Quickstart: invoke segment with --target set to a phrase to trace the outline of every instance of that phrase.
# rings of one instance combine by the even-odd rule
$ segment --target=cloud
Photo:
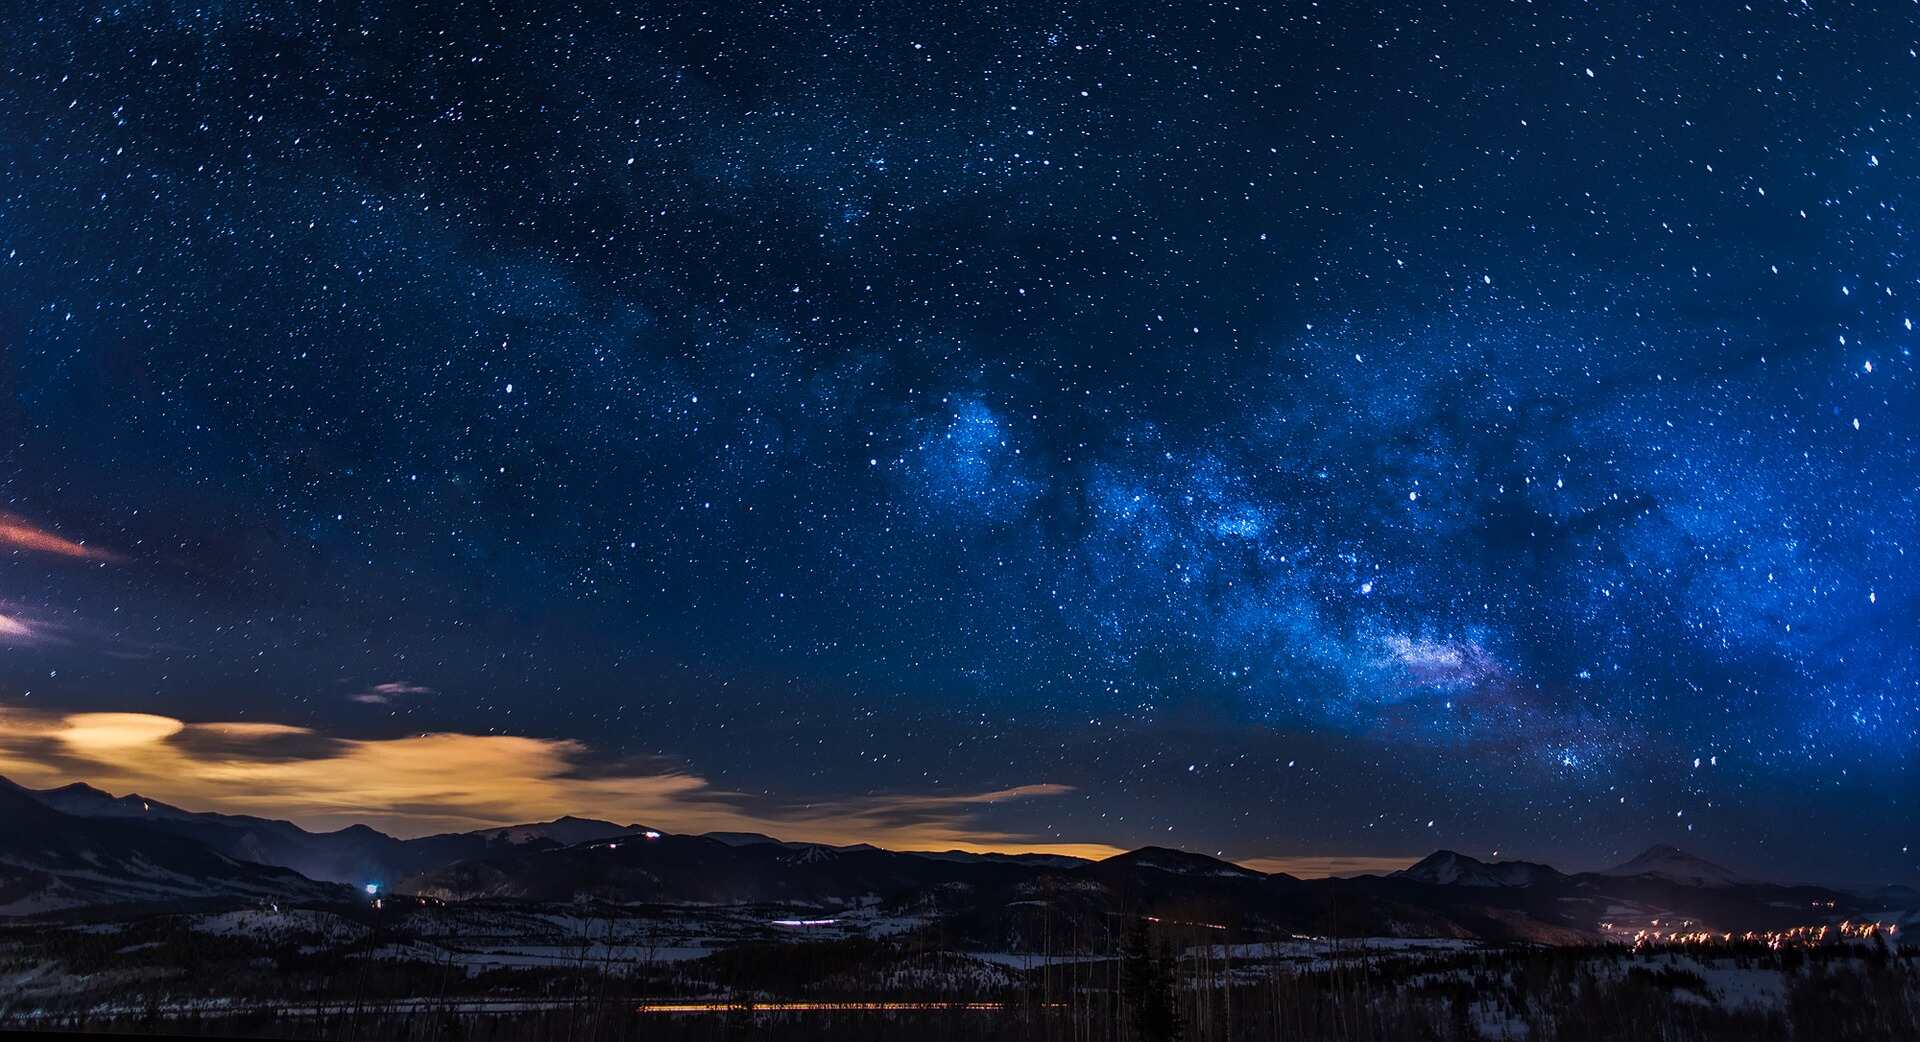
[[[110,755],[121,750],[141,749],[159,743],[183,730],[186,726],[175,718],[148,714],[126,713],[79,713],[65,716],[66,728],[54,733],[78,755]]]
[[[699,775],[657,764],[620,770],[594,765],[589,747],[575,740],[439,732],[379,740],[343,738],[296,726],[254,722],[194,723],[163,715],[132,713],[58,713],[0,709],[0,773],[26,785],[51,785],[76,780],[195,808],[290,818],[310,828],[328,829],[361,822],[405,837],[585,814],[681,832],[757,831],[795,840],[840,844],[868,842],[897,849],[1033,851],[1103,858],[1119,850],[1101,843],[1067,843],[986,826],[982,813],[996,804],[1062,796],[1074,790],[1058,784],[1032,784],[985,792],[872,794],[811,802],[768,802],[715,788]]]
[[[1097,859],[1123,852],[1121,848],[1101,843],[1059,843],[1017,833],[985,829],[977,819],[977,809],[1001,803],[1066,795],[1075,791],[1074,787],[1056,784],[1033,784],[986,792],[955,794],[885,794],[761,812],[762,819],[772,822],[753,830],[795,837],[830,835],[839,837],[823,841],[835,843],[869,842],[894,849],[946,850],[1055,853]]]
[[[31,646],[69,643],[74,631],[72,627],[51,620],[44,611],[0,597],[0,646]]]
[[[1281,872],[1304,878],[1318,878],[1332,876],[1350,876],[1366,874],[1383,874],[1407,868],[1419,860],[1417,856],[1395,857],[1353,856],[1320,856],[1304,855],[1245,858],[1237,862],[1243,866],[1267,873]]]
[[[26,620],[14,615],[0,614],[0,642],[15,643],[29,643],[35,641],[39,634],[35,626]]]
[[[386,705],[409,696],[420,695],[429,695],[435,693],[434,689],[426,686],[402,681],[380,683],[371,688],[348,696],[351,701],[374,705]]]
[[[103,549],[67,540],[16,516],[0,513],[0,547],[8,546],[19,549],[50,553],[82,560],[107,561],[120,561],[119,555]]]

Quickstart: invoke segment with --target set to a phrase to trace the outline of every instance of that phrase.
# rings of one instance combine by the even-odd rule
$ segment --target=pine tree
[[[1183,1035],[1183,1028],[1175,996],[1175,957],[1170,945],[1163,942],[1158,948],[1153,944],[1144,921],[1136,921],[1129,930],[1122,959],[1122,987],[1132,1025],[1140,1042],[1179,1042]]]

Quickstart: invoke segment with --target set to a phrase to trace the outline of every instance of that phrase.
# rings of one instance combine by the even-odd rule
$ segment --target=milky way
[[[281,724],[370,739],[437,731],[569,739],[610,765],[667,762],[750,800],[833,803],[866,793],[1051,792],[981,810],[998,834],[1125,845],[1156,841],[1235,856],[1416,856],[1437,846],[1590,865],[1666,840],[1752,870],[1853,880],[1919,872],[1920,607],[1920,402],[1912,353],[1920,280],[1905,203],[1920,186],[1920,16],[1911,5],[1764,3],[1737,10],[1531,3],[1381,8],[1315,5],[487,5],[53,3],[11,18],[0,55],[0,705],[40,712],[108,710]]]

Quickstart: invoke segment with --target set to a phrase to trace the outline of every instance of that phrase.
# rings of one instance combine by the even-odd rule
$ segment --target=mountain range
[[[36,798],[39,794],[8,784],[0,789],[0,914],[21,915],[92,905],[176,902],[197,898],[308,901],[339,900],[349,895],[344,886],[314,881],[292,870],[226,855],[197,840],[163,831],[132,826],[110,818],[81,817],[57,810]]]
[[[1196,853],[1152,846],[1096,861],[1061,856],[889,851],[867,845],[832,847],[746,833],[666,834],[642,826],[575,818],[402,840],[361,825],[319,834],[282,820],[189,811],[137,796],[116,796],[82,784],[38,791],[0,781],[0,915],[18,916],[103,905],[160,905],[189,901],[319,904],[370,900],[369,893],[400,893],[441,900],[531,903],[598,901],[624,905],[753,904],[826,910],[876,904],[919,916],[937,916],[957,931],[1002,937],[1036,906],[1096,921],[1120,908],[1221,929],[1576,943],[1652,929],[1771,930],[1856,917],[1920,923],[1920,893],[1896,886],[1865,894],[1752,880],[1671,847],[1659,846],[1603,872],[1567,873],[1534,861],[1484,861],[1445,849],[1391,874],[1311,880],[1262,872]]]
[[[646,830],[642,827],[568,816],[549,821],[402,840],[360,824],[330,832],[311,832],[285,820],[186,810],[136,795],[117,797],[81,782],[46,790],[29,790],[0,777],[0,788],[27,795],[50,809],[81,818],[119,821],[196,841],[232,858],[290,869],[315,880],[356,885],[381,884],[501,848],[571,844]]]

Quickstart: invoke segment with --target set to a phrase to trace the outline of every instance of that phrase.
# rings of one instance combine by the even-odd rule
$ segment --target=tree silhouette
[[[1129,929],[1122,958],[1122,986],[1130,1021],[1139,1042],[1178,1042],[1182,1037],[1184,1028],[1177,1005],[1175,991],[1175,955],[1165,942],[1156,947],[1144,921],[1137,920]]]

